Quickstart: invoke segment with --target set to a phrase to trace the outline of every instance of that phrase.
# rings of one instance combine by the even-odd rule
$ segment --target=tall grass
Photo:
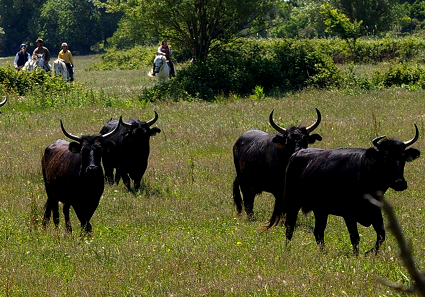
[[[319,107],[324,119],[316,131],[324,137],[315,147],[371,147],[371,139],[381,134],[407,140],[414,136],[413,123],[417,123],[421,136],[414,146],[424,151],[424,130],[425,92],[393,89],[352,95],[321,91],[308,91],[273,99],[225,98],[214,103],[194,102],[159,102],[139,104],[136,97],[128,95],[126,104],[105,105],[100,100],[81,106],[58,105],[35,109],[21,108],[18,102],[24,98],[11,97],[0,114],[0,198],[0,296],[349,296],[396,296],[400,295],[374,280],[376,276],[396,282],[408,283],[407,273],[398,258],[397,245],[390,233],[379,254],[375,257],[353,256],[348,232],[341,218],[331,216],[325,233],[326,251],[322,252],[316,246],[312,232],[314,221],[313,215],[300,216],[292,242],[286,247],[283,226],[262,233],[258,232],[271,215],[274,199],[267,193],[257,197],[254,208],[258,220],[251,222],[244,216],[237,216],[231,197],[231,186],[235,175],[232,157],[232,147],[237,137],[253,126],[272,133],[268,120],[269,111],[275,109],[275,120],[282,126],[312,123],[317,118],[313,107]],[[150,162],[139,193],[129,193],[123,184],[106,187],[99,206],[91,221],[94,230],[92,238],[79,237],[76,214],[70,213],[75,232],[71,235],[66,235],[62,213],[59,227],[56,231],[51,222],[46,231],[40,227],[46,198],[40,164],[43,149],[58,138],[64,138],[59,126],[59,119],[63,120],[66,129],[73,134],[95,134],[110,117],[135,117],[144,120],[152,118],[154,109],[160,114],[157,125],[163,132],[152,138]],[[410,187],[404,192],[388,191],[386,197],[394,207],[407,238],[411,239],[419,267],[425,267],[425,247],[424,159],[420,158],[406,165],[405,175]],[[84,81],[88,89],[105,90],[105,98],[116,100],[130,90],[136,94],[145,83],[142,71],[129,72],[128,79],[122,78],[126,72],[79,72],[76,80]],[[372,228],[359,227],[361,235],[360,251],[364,252],[373,246],[376,235]]]

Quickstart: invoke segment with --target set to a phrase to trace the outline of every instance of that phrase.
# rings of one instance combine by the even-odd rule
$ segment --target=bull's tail
[[[273,213],[269,221],[269,224],[263,227],[263,231],[265,231],[271,228],[272,227],[277,226],[281,220],[285,220],[285,215],[290,207],[287,202],[285,198],[287,197],[288,193],[287,194],[288,189],[287,184],[288,186],[288,174],[289,166],[288,166],[285,173],[285,178],[283,188],[283,195],[279,194],[280,195],[275,196],[275,204],[274,208]]]
[[[242,199],[240,191],[240,187],[238,177],[236,177],[233,183],[233,197],[234,201],[238,214],[241,214],[242,212]]]
[[[277,226],[284,216],[284,204],[283,197],[280,196],[275,199],[275,203],[273,212],[268,224],[261,229],[264,231],[265,231],[275,226]]]

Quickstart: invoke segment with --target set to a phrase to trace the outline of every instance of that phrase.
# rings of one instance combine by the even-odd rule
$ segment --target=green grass
[[[322,253],[316,246],[312,232],[314,217],[300,215],[292,243],[285,247],[284,228],[279,226],[261,234],[259,228],[264,226],[271,214],[274,201],[272,196],[266,193],[256,198],[254,208],[257,220],[250,223],[245,215],[238,217],[232,201],[231,186],[235,175],[232,158],[232,147],[237,138],[252,126],[273,133],[267,117],[274,108],[275,121],[280,125],[309,125],[316,119],[315,106],[322,112],[322,122],[316,131],[322,135],[323,141],[314,145],[321,148],[344,147],[370,147],[372,137],[386,135],[406,140],[414,136],[413,122],[417,124],[422,136],[414,146],[424,152],[425,111],[425,90],[411,91],[399,89],[350,95],[327,91],[307,91],[275,99],[229,98],[216,103],[192,102],[157,102],[140,105],[136,98],[141,87],[155,82],[142,76],[148,70],[138,71],[84,72],[82,68],[92,62],[93,57],[76,57],[77,80],[96,90],[104,90],[105,96],[124,97],[128,104],[108,106],[97,101],[83,106],[47,106],[37,109],[21,108],[17,101],[26,99],[12,96],[0,114],[0,198],[0,296],[404,296],[378,283],[376,277],[408,285],[407,272],[399,260],[397,243],[389,232],[381,251],[376,257],[352,256],[348,232],[341,217],[331,216],[325,233],[326,251]],[[73,211],[70,216],[75,232],[67,236],[62,215],[59,229],[55,230],[52,221],[46,231],[40,227],[46,196],[42,179],[40,161],[44,148],[59,138],[64,138],[59,126],[60,117],[69,133],[76,134],[95,134],[110,117],[136,117],[143,120],[152,119],[154,109],[159,113],[158,127],[163,131],[152,139],[149,166],[143,181],[143,190],[136,194],[128,192],[122,184],[106,187],[99,206],[91,221],[94,230],[92,238],[81,238],[78,233],[78,221]],[[404,192],[387,191],[386,197],[394,207],[407,238],[411,239],[418,266],[425,269],[425,222],[424,183],[425,163],[422,157],[406,165],[405,175],[410,187]],[[361,235],[360,252],[365,252],[373,246],[376,235],[372,228],[358,227]]]

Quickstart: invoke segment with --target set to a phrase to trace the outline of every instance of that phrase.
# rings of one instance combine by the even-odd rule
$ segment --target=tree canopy
[[[124,31],[135,33],[130,35],[137,38],[131,41],[143,43],[146,38],[151,37],[168,38],[175,44],[185,49],[191,50],[194,57],[203,62],[215,45],[228,42],[237,36],[255,33],[252,29],[254,25],[257,31],[264,30],[268,23],[260,20],[266,19],[273,11],[275,0],[179,0],[165,0],[161,1],[147,0],[131,0],[127,1],[107,0],[106,5],[109,11],[120,11],[124,13],[124,19],[120,24],[119,33]]]

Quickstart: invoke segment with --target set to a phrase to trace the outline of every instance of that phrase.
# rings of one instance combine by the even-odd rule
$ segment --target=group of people
[[[67,68],[70,75],[70,80],[73,81],[74,79],[74,67],[73,58],[71,53],[68,49],[67,43],[61,43],[61,49],[58,55],[58,59],[63,60]],[[43,41],[40,37],[36,41],[37,46],[34,50],[32,56],[35,57],[38,55],[43,55],[45,64],[44,66],[47,71],[51,70],[49,63],[50,59],[50,53],[48,49],[43,45]],[[19,51],[16,55],[14,61],[14,66],[16,70],[24,66],[26,62],[30,60],[31,58],[30,54],[27,52],[27,48],[26,44],[22,43]]]
[[[74,79],[74,67],[73,58],[71,53],[68,49],[67,43],[61,43],[61,49],[58,55],[58,59],[63,60],[65,63],[71,78],[70,80],[73,81]],[[175,76],[175,72],[173,63],[171,59],[172,49],[170,45],[168,45],[168,40],[164,39],[158,49],[156,54],[166,56],[167,62],[170,68],[170,77]],[[32,56],[35,57],[38,55],[43,55],[44,58],[45,68],[47,71],[51,71],[49,63],[50,59],[50,53],[48,49],[43,45],[43,41],[40,37],[36,41],[37,46],[34,50]],[[15,69],[18,69],[24,66],[26,62],[30,60],[31,58],[30,54],[27,51],[27,46],[23,42],[20,46],[20,51],[16,54],[14,62]]]

